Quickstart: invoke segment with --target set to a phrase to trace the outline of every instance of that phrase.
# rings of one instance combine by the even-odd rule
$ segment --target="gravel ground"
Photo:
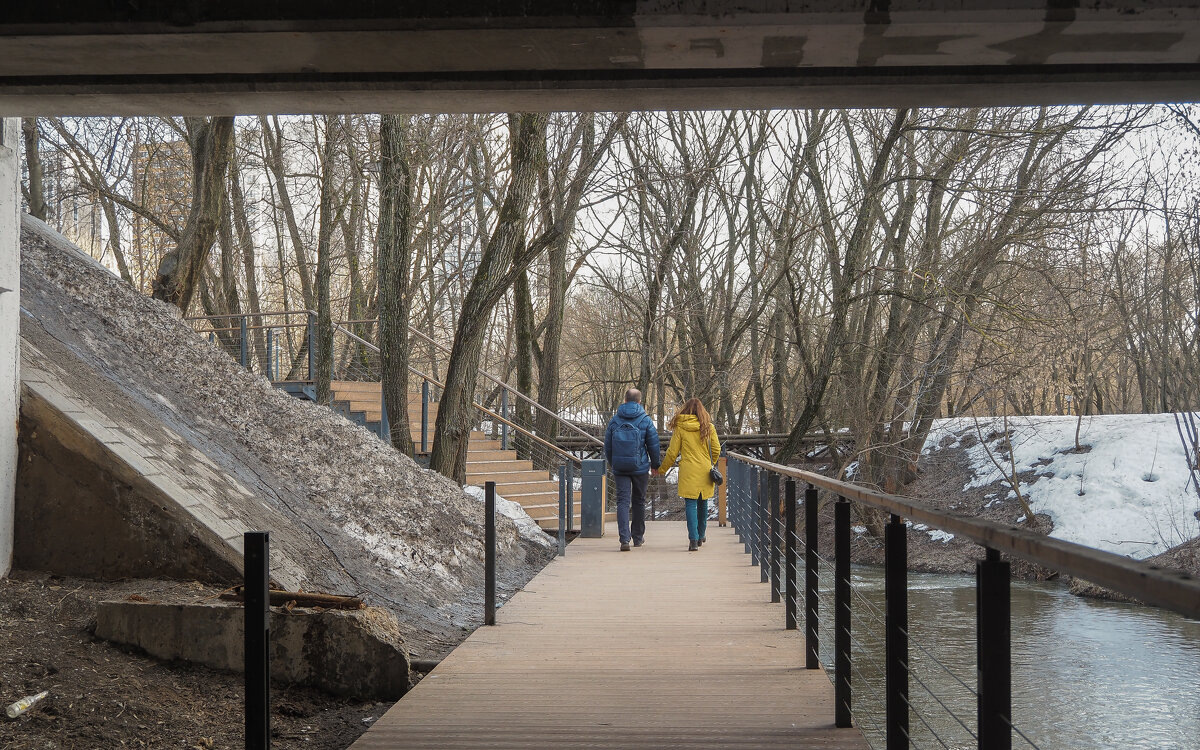
[[[242,748],[244,735],[243,676],[157,660],[94,638],[91,633],[96,602],[140,596],[161,601],[195,601],[215,597],[220,591],[198,583],[139,580],[107,583],[17,571],[11,579],[0,579],[0,700],[5,706],[24,696],[48,689],[50,695],[15,721],[0,716],[0,747],[9,750],[71,750],[125,748],[198,748],[202,750]],[[272,695],[272,747],[340,750],[348,746],[391,705],[334,698],[312,689],[274,685]]]

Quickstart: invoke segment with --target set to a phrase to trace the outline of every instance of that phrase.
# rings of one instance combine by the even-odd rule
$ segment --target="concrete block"
[[[273,607],[270,618],[271,680],[314,687],[336,694],[363,700],[398,700],[408,689],[409,659],[401,641],[396,620],[388,611],[375,608],[353,611],[295,609],[289,612]],[[241,672],[244,668],[244,611],[241,606],[223,603],[177,604],[113,601],[99,603],[96,615],[96,637],[138,648],[159,659],[180,660],[223,670]]]

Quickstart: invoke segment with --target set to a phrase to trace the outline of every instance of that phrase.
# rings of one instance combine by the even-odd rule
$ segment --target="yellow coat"
[[[714,428],[710,428],[710,435],[702,438],[699,433],[699,421],[695,415],[686,414],[678,416],[675,429],[659,470],[663,474],[674,465],[676,458],[680,458],[678,477],[679,496],[684,499],[709,498],[713,496],[715,487],[709,475],[710,469],[719,458],[720,445]]]

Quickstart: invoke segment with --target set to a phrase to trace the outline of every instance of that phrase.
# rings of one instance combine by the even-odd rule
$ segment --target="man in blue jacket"
[[[625,403],[621,405],[607,427],[605,439],[605,455],[615,477],[617,498],[617,515],[621,551],[629,551],[631,540],[634,546],[640,546],[644,543],[645,523],[645,499],[650,469],[659,466],[661,461],[659,437],[652,421],[641,404],[642,394],[637,388],[630,388],[625,395]]]

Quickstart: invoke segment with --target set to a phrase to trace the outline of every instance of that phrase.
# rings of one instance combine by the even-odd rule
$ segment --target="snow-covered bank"
[[[1169,414],[1146,415],[1105,415],[1083,418],[1079,434],[1080,451],[1075,448],[1076,417],[1009,417],[1006,423],[1013,447],[1010,456],[1002,418],[960,418],[937,420],[924,446],[925,459],[949,449],[963,450],[970,473],[962,491],[997,486],[988,503],[1017,498],[1008,480],[1015,474],[1018,488],[1035,513],[1048,515],[1055,525],[1050,536],[1140,559],[1157,555],[1200,534],[1200,494],[1191,480],[1184,448],[1173,416]]]
[[[496,508],[497,512],[513,521],[522,537],[538,546],[549,550],[557,547],[555,543],[528,514],[520,504],[506,499],[497,493],[496,498]],[[485,498],[485,490],[477,486],[464,486],[464,492],[469,496],[482,503]]]

